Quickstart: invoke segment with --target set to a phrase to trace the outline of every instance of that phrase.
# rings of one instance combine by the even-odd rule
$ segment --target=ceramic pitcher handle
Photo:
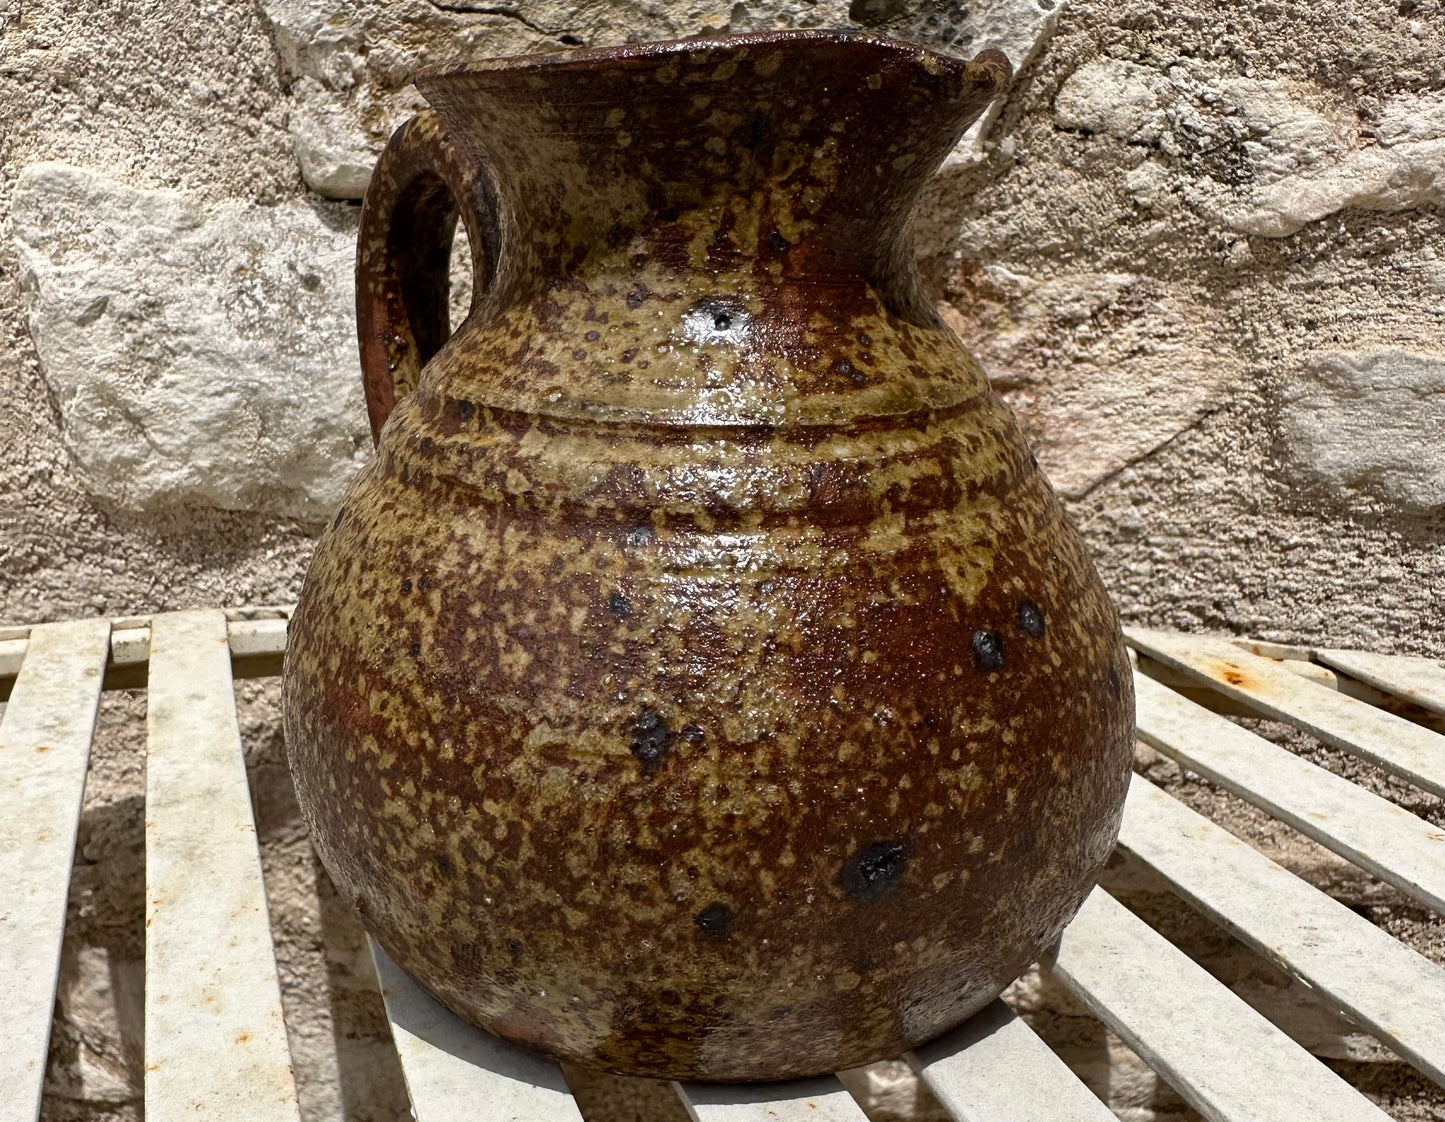
[[[449,338],[448,276],[456,219],[460,212],[470,240],[474,280],[473,309],[491,278],[495,223],[485,180],[450,141],[437,113],[426,109],[397,129],[382,153],[366,193],[360,225],[356,271],[358,332],[366,402],[374,443],[397,402],[415,388],[423,366]]]

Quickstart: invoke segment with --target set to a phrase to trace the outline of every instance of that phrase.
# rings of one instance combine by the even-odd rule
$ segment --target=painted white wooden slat
[[[1135,673],[1137,728],[1139,738],[1176,762],[1246,800],[1445,915],[1445,830],[1346,780],[1279,747],[1184,698],[1146,676]]]
[[[151,625],[148,714],[146,878],[145,1114],[148,1122],[203,1118],[233,1122],[297,1122],[299,1115],[284,1024],[248,784],[235,709],[225,617],[219,610],[157,615]]]
[[[862,1109],[836,1078],[830,1075],[820,1078],[773,1084],[678,1084],[679,1093],[692,1118],[700,1122],[869,1122]]]
[[[1313,649],[1308,647],[1253,639],[1235,638],[1230,641],[1243,649],[1261,657],[1278,660],[1309,662],[1314,654]]]
[[[916,1050],[908,1059],[942,1105],[959,1122],[1116,1122],[1116,1117],[1067,1066],[1003,1001],[995,1001],[960,1027]]]
[[[278,654],[285,650],[288,621],[284,618],[263,618],[263,619],[231,621],[228,626],[229,641],[232,654],[237,657]]]
[[[6,639],[0,639],[0,678],[11,678],[17,675],[23,663],[28,645],[28,638],[24,637]]]
[[[1445,1033],[1441,1029],[1441,1010],[1445,1008],[1445,971],[1385,932],[1137,775],[1132,781],[1119,845],[1166,878],[1177,892],[1264,956],[1300,978],[1432,1078],[1445,1085]]]
[[[149,661],[150,639],[150,626],[112,629],[110,665],[116,666],[140,664]]]
[[[461,1021],[418,987],[372,939],[371,949],[392,1031],[417,1122],[461,1122],[467,1118],[485,1122],[583,1122],[559,1065],[511,1046]]]
[[[287,622],[291,613],[287,607],[226,609],[232,654],[237,657],[281,654],[285,650]],[[111,645],[108,666],[113,668],[143,664],[149,659],[150,617],[127,617],[110,621]],[[13,678],[22,664],[33,625],[0,628],[0,679]]]
[[[1445,663],[1422,657],[1378,654],[1371,652],[1327,648],[1316,650],[1316,657],[1322,662],[1384,692],[1412,702],[1435,713],[1445,715]]]
[[[1177,634],[1130,628],[1125,633],[1129,642],[1145,654],[1249,706],[1264,715],[1290,723],[1325,742],[1366,759],[1438,795],[1445,797],[1445,736],[1349,696],[1309,682],[1272,661],[1249,654],[1226,639],[1210,636]]]
[[[223,609],[228,621],[233,623],[238,621],[272,619],[287,620],[294,614],[295,604],[287,605],[263,605],[238,607]]]
[[[0,1122],[33,1122],[39,1113],[76,837],[108,643],[109,623],[105,619],[36,625],[0,726],[0,937],[0,989],[4,1009],[0,1029]]]
[[[1388,1122],[1388,1116],[1245,1003],[1192,960],[1101,889],[1096,888],[1065,932],[1050,962],[1055,975],[1210,1122],[1298,1122],[1306,1115],[1311,1122]]]

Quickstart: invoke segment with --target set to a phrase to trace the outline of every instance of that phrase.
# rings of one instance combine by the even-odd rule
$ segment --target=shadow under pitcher
[[[376,452],[318,544],[291,627],[284,683],[284,727],[298,795],[324,867],[389,955],[442,1003],[473,1024],[546,1055],[628,1075],[707,1080],[775,1079],[836,1070],[895,1055],[954,1026],[990,1001],[1058,935],[1093,885],[1119,831],[1133,739],[1133,687],[1114,608],[1008,409],[919,288],[909,222],[927,178],[1010,78],[1007,59],[990,50],[968,63],[887,39],[843,32],[780,32],[486,61],[416,79],[430,106],[391,137],[365,199],[357,266],[360,346]],[[453,335],[446,319],[448,262],[458,213],[468,232],[476,284],[469,316]]]

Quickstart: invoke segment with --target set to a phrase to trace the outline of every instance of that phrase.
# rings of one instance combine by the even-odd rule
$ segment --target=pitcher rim
[[[939,74],[949,71],[961,75],[981,69],[989,71],[997,88],[1001,89],[1011,79],[1014,68],[1005,54],[996,48],[986,48],[967,60],[917,43],[855,28],[811,28],[807,29],[781,29],[685,39],[659,40],[606,46],[584,47],[555,52],[535,52],[470,60],[466,62],[426,67],[416,72],[414,82],[420,88],[435,81],[490,73],[529,72],[583,69],[600,62],[631,62],[754,46],[789,45],[797,43],[834,45],[853,44],[878,48],[894,54],[910,57],[930,73]]]

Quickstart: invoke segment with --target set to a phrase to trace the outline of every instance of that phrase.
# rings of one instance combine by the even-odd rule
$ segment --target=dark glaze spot
[[[671,744],[672,734],[665,718],[656,710],[647,710],[639,717],[634,726],[630,749],[641,764],[644,778],[652,779],[660,769]]]
[[[615,590],[608,596],[608,608],[612,615],[618,618],[626,617],[632,613],[632,606],[627,596],[620,591]]]
[[[463,420],[469,419],[473,414],[475,410],[475,406],[471,401],[465,400],[458,400],[456,406],[459,417]]]
[[[584,337],[585,341],[590,342],[595,342],[600,338],[600,334],[595,330],[589,330]]]
[[[656,534],[650,526],[638,526],[629,531],[627,538],[627,545],[637,547],[651,545],[656,541]]]
[[[573,350],[572,355],[573,359],[580,362],[586,359],[587,353],[584,349],[580,349]]]
[[[410,594],[413,588],[413,584],[410,578],[404,578],[401,583],[400,587],[402,594]]]
[[[1018,619],[1020,627],[1030,637],[1036,639],[1042,639],[1045,633],[1045,622],[1042,612],[1036,603],[1029,599],[1025,599],[1018,605]]]
[[[681,731],[682,737],[691,743],[699,743],[703,741],[705,737],[704,731],[698,724],[687,724]]]
[[[860,953],[855,960],[854,965],[855,972],[862,974],[871,970],[874,964],[870,955],[866,951]]]
[[[694,923],[704,935],[721,940],[727,936],[733,916],[730,907],[720,902],[713,902],[700,911],[694,918]]]
[[[1121,698],[1122,689],[1120,679],[1116,669],[1111,666],[1108,673],[1108,685],[1116,700]]]
[[[731,327],[732,321],[731,316],[725,312],[719,312],[714,315],[713,322],[714,329],[718,331],[726,331]]]
[[[346,512],[344,506],[337,510],[332,526],[333,531],[339,528]]]
[[[779,231],[775,229],[767,235],[767,244],[774,251],[778,253],[783,253],[791,248],[791,244]]]
[[[449,857],[445,854],[439,853],[434,857],[434,862],[439,873],[443,875],[450,875],[453,869],[452,863]]]
[[[409,655],[413,658],[419,658],[421,651],[421,645],[419,641],[414,641],[409,648]]]
[[[868,380],[867,374],[855,367],[845,356],[839,356],[833,363],[831,368],[832,372],[848,379],[853,385],[858,386],[864,385]]]
[[[871,842],[845,862],[838,876],[838,883],[848,897],[857,900],[878,900],[892,892],[900,884],[913,848],[910,839]]]
[[[658,997],[660,1002],[665,1005],[672,1006],[678,1006],[681,1002],[680,996],[675,990],[664,989],[659,992]]]
[[[756,150],[768,144],[774,137],[774,126],[768,114],[760,109],[754,111],[738,130],[738,138],[745,147]]]
[[[641,306],[646,296],[639,290],[634,290],[627,295],[626,300],[627,307],[634,310]]]
[[[980,628],[972,634],[971,645],[976,663],[982,669],[991,671],[1001,669],[1004,665],[1004,652],[1002,639],[996,631],[988,628]]]
[[[506,947],[511,956],[515,958],[520,956],[523,950],[523,944],[518,940],[514,938],[506,941]]]
[[[871,346],[873,341],[868,333],[858,333],[857,339],[859,344],[864,347],[868,347]]]
[[[628,348],[622,352],[620,358],[623,363],[630,363],[636,355],[636,350],[632,348]]]

